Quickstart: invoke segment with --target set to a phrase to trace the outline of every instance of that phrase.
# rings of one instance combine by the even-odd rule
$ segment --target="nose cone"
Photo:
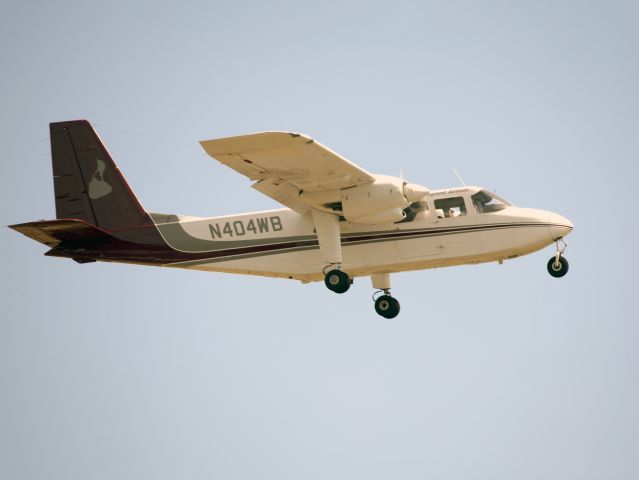
[[[428,193],[428,189],[426,187],[416,184],[408,183],[404,183],[403,189],[404,191],[404,195],[407,201],[412,203],[418,201],[422,198]]]
[[[571,221],[564,217],[560,215],[552,213],[549,219],[549,227],[550,233],[552,240],[556,240],[560,238],[564,237],[570,233],[573,229],[573,225]]]

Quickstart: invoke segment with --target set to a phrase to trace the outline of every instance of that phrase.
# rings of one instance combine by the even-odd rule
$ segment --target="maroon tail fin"
[[[152,220],[142,207],[91,125],[85,120],[50,123],[50,129],[56,209],[56,218],[61,219],[78,219],[107,231],[134,228],[153,224]]]

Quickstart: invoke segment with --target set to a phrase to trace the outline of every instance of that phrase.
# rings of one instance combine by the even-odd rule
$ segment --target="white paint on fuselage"
[[[463,194],[466,198],[479,190],[478,186],[437,191],[428,199],[429,209],[419,220],[389,225],[361,225],[341,222],[342,240],[358,234],[407,234],[408,238],[383,239],[357,244],[344,243],[342,250],[343,258],[342,269],[352,277],[475,263],[498,261],[531,253],[551,244],[557,239],[568,234],[572,228],[570,221],[560,215],[548,211],[508,206],[502,210],[489,213],[479,213],[471,208],[467,199],[467,214],[449,218],[436,218],[432,200]],[[210,262],[176,264],[170,266],[202,270],[298,279],[304,281],[321,281],[324,277],[322,270],[326,266],[317,247],[304,250],[289,250],[244,258],[215,259]],[[180,221],[180,225],[191,236],[209,241],[213,238],[209,225],[240,222],[244,225],[255,219],[275,216],[279,217],[282,227],[280,231],[246,232],[239,237],[235,236],[216,240],[223,241],[264,239],[272,241],[279,238],[283,240],[298,237],[315,238],[311,214],[301,215],[287,208],[239,215]],[[457,233],[454,229],[472,228]]]

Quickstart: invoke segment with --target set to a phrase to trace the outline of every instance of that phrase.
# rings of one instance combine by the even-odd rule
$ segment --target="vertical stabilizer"
[[[79,219],[108,231],[152,225],[152,221],[135,196],[118,168],[89,122],[85,120],[50,123],[50,129],[56,209],[57,219]]]

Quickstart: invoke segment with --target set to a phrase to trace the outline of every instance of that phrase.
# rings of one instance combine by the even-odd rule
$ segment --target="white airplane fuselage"
[[[428,208],[409,221],[388,225],[364,225],[344,221],[340,223],[343,256],[342,269],[352,277],[505,260],[528,254],[548,246],[571,231],[572,225],[569,220],[553,212],[527,208],[520,208],[505,204],[501,210],[482,214],[473,207],[469,197],[481,189],[476,186],[433,191],[425,202]],[[317,241],[311,214],[302,215],[287,208],[220,217],[202,218],[173,216],[164,223],[158,222],[159,231],[168,245],[179,251],[194,252],[223,249],[225,256],[173,263],[165,266],[221,272],[297,279],[305,282],[323,280],[325,265]],[[466,214],[451,217],[441,216],[434,207],[434,200],[464,196],[467,207]],[[262,252],[247,252],[247,247],[267,243],[271,248]],[[198,239],[203,242],[199,246],[191,239]],[[176,233],[182,230],[186,235]]]

